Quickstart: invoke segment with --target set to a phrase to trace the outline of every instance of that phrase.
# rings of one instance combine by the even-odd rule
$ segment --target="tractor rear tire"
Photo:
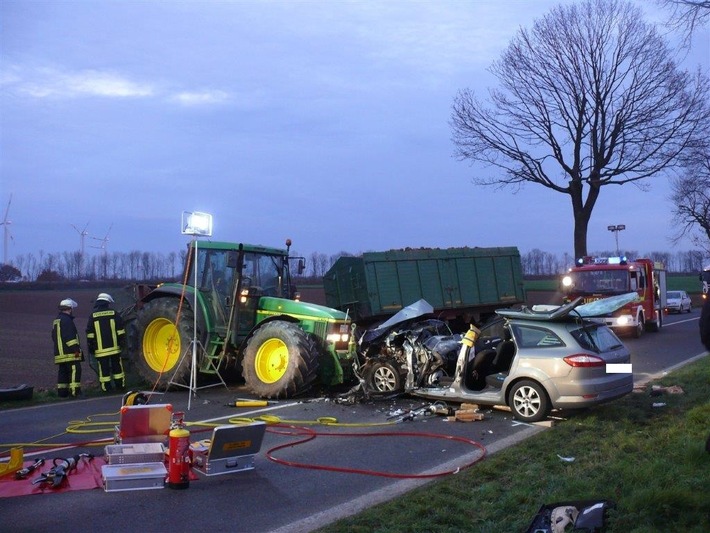
[[[191,345],[194,333],[194,325],[193,310],[183,304],[181,311],[180,322],[176,329],[175,325],[179,301],[174,298],[159,298],[146,303],[138,313],[136,319],[131,326],[134,330],[129,334],[129,351],[138,374],[149,383],[165,387],[171,382],[188,384],[192,359],[181,362],[182,357]]]
[[[242,374],[247,387],[259,397],[276,399],[293,397],[302,393],[309,389],[317,378],[319,363],[319,350],[315,340],[296,324],[284,321],[274,321],[261,326],[248,341],[244,353],[242,364]]]

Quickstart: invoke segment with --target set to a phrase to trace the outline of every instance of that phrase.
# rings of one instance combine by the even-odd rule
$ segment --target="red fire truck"
[[[618,331],[629,332],[638,339],[644,330],[658,332],[662,326],[666,295],[666,272],[663,264],[647,259],[628,260],[624,257],[583,257],[563,276],[561,287],[566,301],[570,301],[580,296],[584,298],[585,303],[612,296],[633,292],[638,293],[638,299],[610,315],[601,317],[607,325]]]

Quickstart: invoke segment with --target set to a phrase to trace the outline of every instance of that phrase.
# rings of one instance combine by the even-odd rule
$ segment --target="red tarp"
[[[80,458],[76,468],[67,475],[65,480],[58,488],[53,488],[50,483],[40,483],[33,486],[32,482],[43,474],[49,472],[53,466],[52,460],[46,461],[44,465],[30,474],[26,479],[16,480],[14,474],[9,474],[0,478],[0,497],[9,497],[36,494],[44,494],[77,490],[83,490],[99,488],[103,488],[101,468],[107,462],[102,458],[97,457],[90,460],[86,458]],[[24,463],[24,467],[31,466],[35,461],[28,461]]]
[[[46,461],[44,465],[30,474],[26,479],[16,481],[14,473],[0,477],[0,498],[36,494],[43,494],[100,488],[103,489],[103,482],[101,466],[108,463],[103,457],[97,457],[90,460],[86,458],[81,458],[76,469],[71,471],[59,488],[53,488],[50,483],[41,483],[33,486],[32,481],[40,477],[42,473],[47,473],[53,467],[52,460]],[[190,469],[189,480],[194,481],[200,478]],[[26,461],[23,466],[29,468],[35,461]]]

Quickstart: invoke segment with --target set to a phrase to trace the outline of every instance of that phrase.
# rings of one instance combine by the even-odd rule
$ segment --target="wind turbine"
[[[103,258],[104,276],[104,280],[107,275],[107,253],[106,246],[109,239],[109,235],[113,224],[111,224],[106,234],[103,238],[94,237],[92,236],[91,238],[98,241],[101,241],[101,244],[98,246],[93,246],[93,248],[98,248],[103,250]]]
[[[82,259],[84,257],[85,247],[85,238],[88,233],[86,230],[88,226],[88,221],[87,223],[83,230],[80,231],[75,225],[71,224],[74,229],[79,233],[80,237],[80,249]]]
[[[103,238],[93,237],[94,236],[90,237],[95,240],[101,241],[101,244],[98,246],[94,246],[94,248],[99,248],[105,251],[106,249],[106,245],[109,240],[109,235],[113,224],[111,224],[106,234]]]
[[[3,263],[7,264],[8,256],[8,239],[12,239],[9,226],[13,223],[8,219],[9,214],[9,210],[12,198],[12,193],[10,196],[3,220],[0,223],[3,227],[4,231],[4,250]]]

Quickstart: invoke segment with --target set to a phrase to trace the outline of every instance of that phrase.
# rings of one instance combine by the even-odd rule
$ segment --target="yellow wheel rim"
[[[274,383],[283,377],[288,366],[289,355],[287,346],[284,342],[276,338],[272,338],[262,344],[256,353],[255,364],[255,369],[258,379],[264,383]]]
[[[178,331],[174,324],[170,321],[164,318],[157,318],[149,323],[143,338],[143,356],[146,363],[151,369],[158,373],[167,371],[173,368],[177,363],[180,357],[181,351],[181,343]]]

